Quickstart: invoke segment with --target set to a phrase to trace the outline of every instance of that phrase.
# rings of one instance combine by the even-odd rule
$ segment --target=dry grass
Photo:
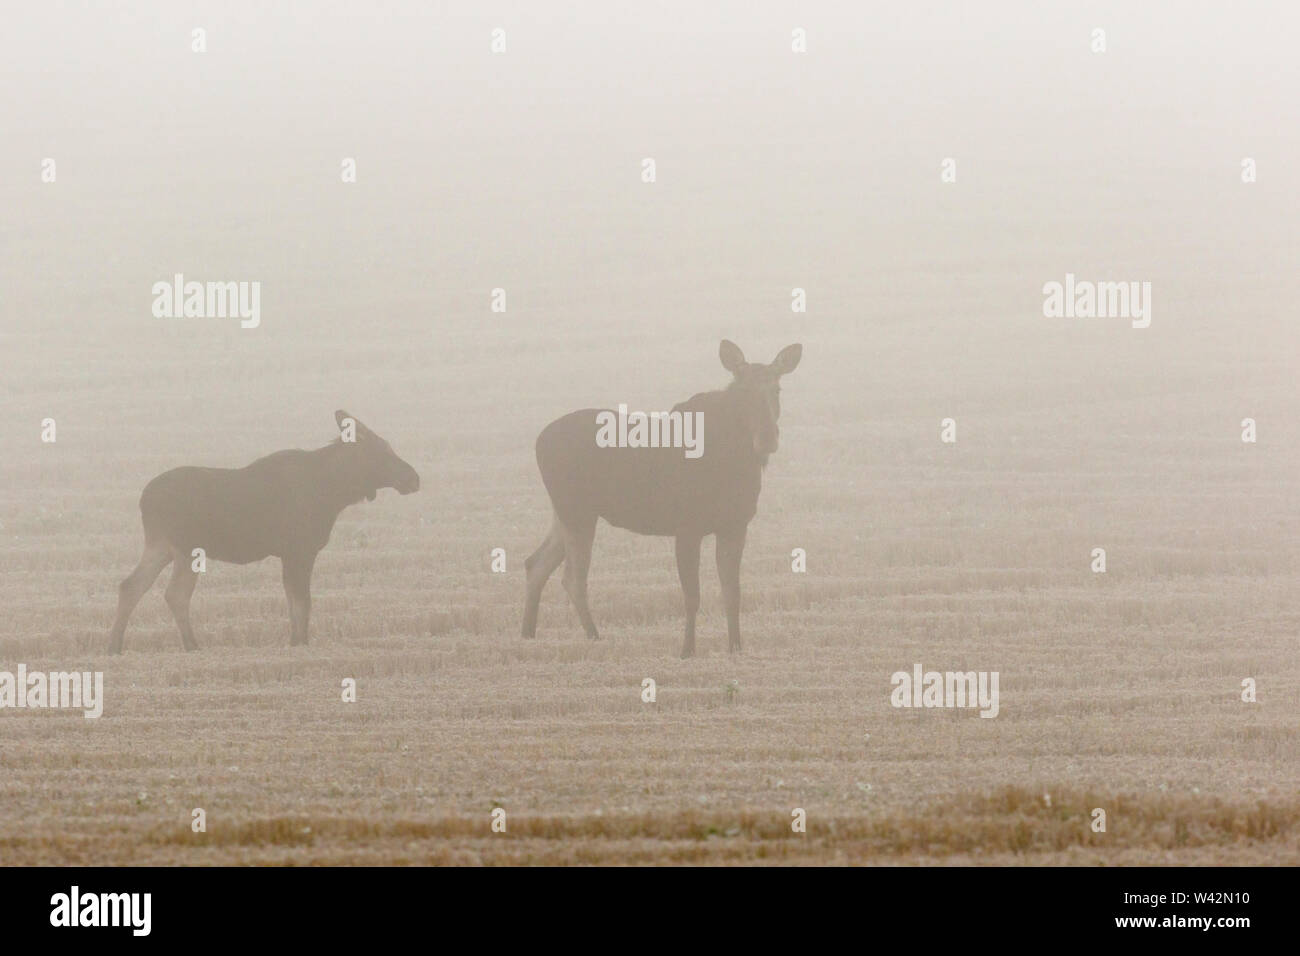
[[[299,815],[257,819],[197,834],[171,825],[141,832],[122,862],[281,864],[490,865],[784,864],[1011,863],[1114,863],[1129,859],[1188,864],[1232,860],[1289,864],[1300,862],[1300,801],[1253,801],[1067,792],[1041,795],[1022,787],[1007,787],[992,793],[944,800],[922,808],[888,813],[810,820],[805,833],[795,833],[776,813],[703,811],[512,817],[505,832],[486,835],[483,817],[379,820],[344,816]],[[0,843],[6,853],[30,863],[96,862],[96,848],[120,840],[120,834],[101,826],[73,837],[11,838]],[[1110,825],[1104,834],[1090,828],[1093,807],[1107,807]]]

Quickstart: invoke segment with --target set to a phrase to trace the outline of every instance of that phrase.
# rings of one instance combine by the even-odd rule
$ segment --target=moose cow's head
[[[725,339],[720,344],[719,355],[722,365],[735,376],[729,388],[739,398],[744,422],[751,435],[755,453],[765,458],[776,451],[779,445],[780,377],[796,369],[801,357],[802,345],[794,344],[784,347],[770,364],[753,364],[746,362],[742,350],[734,343]]]

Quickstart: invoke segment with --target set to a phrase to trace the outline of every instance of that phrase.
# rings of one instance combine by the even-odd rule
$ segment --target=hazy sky
[[[690,321],[700,339],[674,351],[692,354],[723,335],[761,334],[764,351],[784,345],[790,287],[810,288],[809,337],[845,335],[872,323],[906,322],[972,334],[1020,335],[1019,349],[1042,346],[1041,284],[1073,272],[1156,282],[1157,332],[1203,327],[1223,337],[1259,322],[1288,322],[1294,300],[1300,140],[1295,119],[1300,8],[1280,3],[746,3],[715,4],[493,3],[10,3],[0,41],[1,334],[59,336],[86,343],[100,333],[158,335],[147,313],[151,283],[173,274],[263,281],[265,344],[338,326],[354,334],[427,325],[473,331],[493,286],[509,286],[517,316],[520,333],[561,327],[596,336],[603,322],[628,323],[652,338],[663,321]],[[1257,159],[1259,182],[1243,187],[1238,167],[1245,156]],[[638,178],[643,157],[656,159],[659,180],[649,189]],[[341,158],[357,158],[356,187],[339,184]],[[942,158],[957,159],[958,183],[939,185]],[[57,159],[58,185],[39,182],[42,158]],[[807,29],[807,54],[791,53],[793,28]],[[1288,351],[1261,337],[1253,345],[1262,358]],[[506,30],[506,53],[490,52],[491,30]],[[193,28],[206,29],[207,53],[191,52]],[[1105,29],[1106,53],[1091,53],[1092,30]],[[31,349],[16,348],[21,364],[45,362]],[[1050,335],[1074,335],[1081,326],[1054,325]]]

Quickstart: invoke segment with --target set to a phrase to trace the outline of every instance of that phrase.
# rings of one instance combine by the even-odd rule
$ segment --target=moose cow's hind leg
[[[121,654],[123,647],[125,630],[130,617],[138,603],[154,583],[160,573],[172,559],[170,550],[165,543],[146,541],[145,550],[136,568],[119,586],[119,598],[116,616],[110,633],[109,654]]]
[[[565,558],[565,547],[562,527],[557,518],[546,538],[525,562],[526,576],[526,598],[521,632],[523,637],[529,639],[535,637],[540,599],[546,583]]]
[[[564,538],[565,566],[562,582],[578,614],[588,638],[593,640],[600,639],[590,611],[587,596],[587,582],[597,518],[593,516],[574,523],[562,524]]]
[[[678,574],[684,597],[685,621],[685,631],[681,654],[683,658],[692,656],[695,652],[696,619],[700,603],[700,589],[699,574],[701,538],[695,535],[681,534],[675,539],[675,549]]]

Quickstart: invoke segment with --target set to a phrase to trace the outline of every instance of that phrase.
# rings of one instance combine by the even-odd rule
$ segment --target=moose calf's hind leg
[[[282,577],[289,606],[291,626],[291,645],[306,645],[309,639],[310,596],[310,582],[315,555],[308,558],[282,558]]]
[[[175,618],[185,651],[192,651],[198,649],[190,621],[190,601],[197,582],[197,573],[191,567],[184,553],[177,553],[174,559],[173,574],[165,592],[165,599]]]

